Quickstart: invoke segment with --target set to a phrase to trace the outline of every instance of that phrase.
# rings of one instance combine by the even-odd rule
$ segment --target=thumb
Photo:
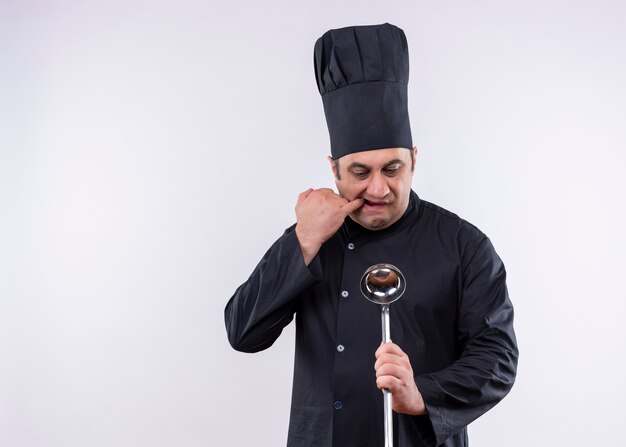
[[[360,208],[364,203],[364,201],[362,198],[358,198],[349,202],[342,207],[342,210],[348,215]]]

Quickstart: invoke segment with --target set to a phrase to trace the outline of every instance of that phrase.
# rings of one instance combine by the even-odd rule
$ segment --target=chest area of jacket
[[[380,306],[367,301],[361,292],[360,285],[363,275],[370,266],[380,263],[387,263],[396,266],[403,274],[406,280],[406,290],[400,299],[391,305],[392,319],[423,319],[447,321],[454,320],[457,310],[461,271],[459,257],[454,247],[427,237],[418,237],[409,233],[404,233],[390,237],[369,240],[340,237],[332,239],[320,254],[323,273],[323,279],[315,285],[311,292],[314,296],[314,306],[321,311],[334,315],[359,317],[368,322],[373,318],[379,318]]]

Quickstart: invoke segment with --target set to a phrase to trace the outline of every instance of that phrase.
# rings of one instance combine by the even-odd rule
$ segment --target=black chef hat
[[[407,88],[409,73],[409,61],[407,40],[403,30],[388,23],[380,25],[356,26],[326,31],[315,43],[314,54],[315,76],[322,99],[330,137],[332,158],[336,159],[350,153],[383,148],[398,147],[412,148],[412,142],[407,103]]]

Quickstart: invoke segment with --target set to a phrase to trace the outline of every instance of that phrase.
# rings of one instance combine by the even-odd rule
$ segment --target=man
[[[292,403],[288,447],[315,446],[367,447],[383,445],[382,388],[391,391],[394,414],[394,437],[398,446],[467,446],[467,425],[501,400],[514,384],[518,354],[513,327],[513,311],[506,289],[504,267],[487,237],[475,227],[446,210],[420,199],[410,188],[417,152],[412,143],[407,109],[408,51],[404,31],[390,24],[343,28],[325,33],[315,44],[315,70],[331,137],[330,163],[338,193],[330,189],[307,190],[299,195],[296,206],[297,223],[272,245],[247,281],[239,287],[225,308],[225,318],[230,344],[242,352],[256,352],[270,347],[287,324],[296,316],[296,347]],[[393,343],[380,344],[380,308],[365,300],[359,290],[360,279],[368,266],[384,262],[397,266],[407,279],[404,297],[392,305],[391,320]]]

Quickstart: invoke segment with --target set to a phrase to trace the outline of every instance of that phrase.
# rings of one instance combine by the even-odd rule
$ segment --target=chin
[[[380,230],[385,228],[389,225],[388,220],[378,218],[380,219],[376,219],[366,220],[358,219],[355,221],[365,228],[371,230]]]

